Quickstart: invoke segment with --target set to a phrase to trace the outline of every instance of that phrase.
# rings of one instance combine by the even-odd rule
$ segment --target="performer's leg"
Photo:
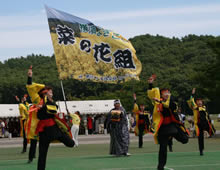
[[[65,145],[65,146],[70,147],[74,147],[75,143],[73,139],[70,138],[67,134],[63,132],[59,129],[58,128],[59,132],[57,133],[60,133],[57,139]]]
[[[75,140],[75,134],[74,136],[75,132],[75,127],[76,126],[72,125],[71,130],[71,132],[73,140]]]
[[[24,126],[25,120],[22,120],[23,128],[23,132],[22,130],[23,136],[23,148],[22,153],[26,152],[27,146],[27,140],[25,131],[25,127]]]
[[[188,133],[186,133],[179,127],[177,127],[177,134],[176,134],[173,136],[175,139],[183,144],[189,143],[188,142],[189,138],[187,134]]]
[[[49,140],[45,134],[43,133],[45,132],[41,132],[40,135],[39,146],[39,150],[38,165],[38,170],[45,170],[46,164],[47,153],[48,151],[50,141]]]
[[[160,149],[159,150],[158,165],[158,170],[163,170],[165,165],[166,165],[167,157],[167,152],[168,138],[170,137],[166,136],[159,136]]]
[[[28,163],[31,163],[33,159],[34,158],[35,158],[36,151],[37,141],[38,140],[32,139],[31,138],[29,153],[29,159]]]
[[[199,145],[200,155],[202,156],[203,155],[204,143],[204,133],[202,129],[201,128],[200,133],[198,139]]]
[[[172,148],[173,142],[173,138],[171,136],[168,141],[169,151],[172,152],[173,152]]]
[[[79,145],[78,140],[79,127],[76,127],[75,134],[74,133],[75,137],[75,143],[77,147]]]
[[[144,130],[140,125],[139,127],[139,136],[138,134],[139,138],[139,148],[142,148],[143,146],[143,130]]]

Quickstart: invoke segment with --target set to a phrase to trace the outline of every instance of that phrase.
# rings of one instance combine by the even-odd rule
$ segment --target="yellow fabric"
[[[72,124],[75,125],[80,125],[80,117],[76,114],[70,114],[70,116],[72,119]]]
[[[49,113],[53,114],[57,112],[57,108],[56,105],[46,105],[47,109],[47,113]]]
[[[196,135],[199,136],[198,120],[199,111],[197,109],[198,106],[197,106],[193,97],[191,95],[190,100],[187,101],[187,102],[189,106],[193,111],[194,120],[194,124],[196,132]]]
[[[21,118],[21,120],[26,120],[28,117],[28,106],[29,104],[25,106],[26,105],[22,103],[20,104],[19,105],[19,111]]]
[[[34,83],[30,85],[26,85],[27,90],[29,95],[31,98],[33,104],[39,104],[39,103],[41,99],[38,93],[39,91],[45,87],[45,86],[44,84],[40,84]]]
[[[170,102],[170,94],[168,98],[165,102],[161,103],[163,104],[163,107],[168,108],[169,108]]]
[[[139,108],[137,104],[136,103],[134,104],[133,113],[135,113],[139,111]]]
[[[37,117],[37,111],[35,110],[29,113],[29,117],[27,121],[27,127],[26,129],[27,139],[38,139],[38,137],[35,133],[39,120]],[[30,109],[31,111],[31,108]]]
[[[160,99],[160,92],[159,88],[152,88],[152,89],[147,91],[148,96],[151,100],[154,106],[153,113],[153,127],[155,131],[154,134],[154,139],[156,144],[158,144],[158,141],[157,136],[158,138],[159,125],[162,119],[162,116],[159,110],[158,110],[160,103],[153,100],[151,99],[155,98]]]
[[[30,124],[30,125],[31,126],[26,129],[27,137],[29,139],[36,139],[37,137],[35,133],[39,120],[37,117],[37,110],[30,112],[31,116],[31,118],[29,115],[29,118],[27,122],[28,122],[27,125]],[[36,105],[40,103],[41,99],[38,93],[39,91],[45,87],[45,85],[41,84],[34,83],[30,85],[26,85],[27,90],[33,104]],[[28,132],[29,130],[29,133],[27,133]]]
[[[20,131],[20,136],[23,136],[23,129],[25,129],[28,117],[28,113],[29,115],[28,110],[29,105],[26,101],[26,105],[22,103],[20,104],[19,105],[20,120],[20,128],[21,126]],[[24,124],[23,126],[23,121],[25,121]]]

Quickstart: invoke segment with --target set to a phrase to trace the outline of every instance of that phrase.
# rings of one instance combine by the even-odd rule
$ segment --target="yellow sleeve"
[[[25,115],[24,110],[21,103],[20,105],[19,103],[19,112],[22,120],[26,119],[25,118]]]
[[[29,95],[31,98],[33,104],[38,104],[40,101],[40,97],[38,93],[39,91],[45,87],[45,86],[44,84],[40,84],[34,83],[30,85],[26,85],[27,90]]]
[[[133,112],[135,113],[139,111],[139,108],[137,104],[135,102],[134,105]]]
[[[192,110],[197,109],[198,106],[197,105],[195,102],[194,97],[192,95],[189,100],[187,102],[189,106]]]
[[[22,120],[27,119],[29,115],[27,107],[23,104],[19,104],[19,110],[21,117]]]
[[[170,100],[171,94],[166,101],[162,103],[165,108],[169,108],[170,102]]]
[[[147,93],[148,97],[152,100],[153,104],[156,102],[151,99],[155,98],[160,99],[160,92],[159,88],[152,88],[152,89],[147,91]]]

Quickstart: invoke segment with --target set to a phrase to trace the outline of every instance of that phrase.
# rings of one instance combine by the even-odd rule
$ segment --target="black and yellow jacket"
[[[143,115],[144,117],[144,121],[143,119],[144,123],[143,121],[145,128],[144,133],[143,135],[147,133],[152,132],[151,128],[150,119],[150,113],[146,111],[144,111]],[[133,113],[135,113],[136,119],[135,134],[137,137],[139,134],[139,119],[140,111],[138,106],[135,102],[134,104]]]
[[[183,124],[178,120],[178,115],[176,114],[174,114],[176,109],[177,109],[175,105],[177,105],[171,100],[171,96],[164,102],[161,101],[161,102],[154,101],[153,98],[161,99],[160,92],[159,88],[150,88],[147,92],[148,96],[151,100],[153,105],[154,105],[153,114],[153,119],[154,135],[154,139],[156,144],[158,144],[158,133],[160,128],[164,121],[166,117],[170,117],[173,124],[174,123],[175,123],[179,125],[178,128],[180,128],[184,133],[188,133],[185,128]]]
[[[198,137],[200,133],[199,126],[200,125],[205,126],[202,128],[208,132],[210,136],[214,134],[215,132],[214,126],[212,125],[211,120],[205,106],[199,107],[198,106],[195,102],[194,98],[192,95],[189,100],[187,102],[189,106],[193,111],[194,120],[194,124],[196,132],[196,134]],[[204,118],[206,119],[202,120],[200,118],[201,114],[204,114]]]
[[[53,119],[58,126],[63,132],[68,134],[71,138],[72,136],[70,131],[70,127],[62,120],[57,116],[57,106],[55,102],[52,102],[47,99],[47,97],[43,98],[43,99],[39,96],[38,92],[44,88],[46,86],[42,84],[32,83],[26,86],[30,97],[31,97],[32,103],[33,103],[35,107],[31,110],[33,115],[35,115],[31,117],[33,118],[31,123],[30,124],[30,132],[31,130],[30,137],[36,138],[36,135],[38,135],[39,129],[41,125],[41,121],[39,120]],[[37,106],[42,105],[41,109]]]
[[[27,120],[29,116],[29,111],[28,113],[29,107],[29,103],[27,102],[23,102],[25,103],[20,103],[19,106],[20,120],[20,128],[21,126],[20,131],[20,136],[23,136],[23,129],[25,129],[26,131]]]

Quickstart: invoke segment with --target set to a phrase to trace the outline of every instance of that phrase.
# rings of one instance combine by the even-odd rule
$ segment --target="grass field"
[[[67,148],[63,146],[51,146],[49,149],[47,163],[47,170],[138,170],[147,169],[151,170],[156,169],[157,164],[158,150],[158,145],[156,145],[152,142],[144,142],[144,148],[141,149],[137,148],[137,143],[135,142],[130,144],[129,152],[133,155],[129,157],[113,157],[108,155],[109,145],[107,144],[97,144],[81,145],[77,148]],[[220,138],[211,138],[205,139],[205,149],[204,156],[200,156],[198,150],[198,146],[196,138],[190,140],[188,144],[183,145],[175,141],[173,148],[174,152],[168,154],[168,158],[167,162],[166,169],[185,170],[193,169],[194,170],[220,170]],[[31,170],[37,168],[37,159],[34,160],[32,164],[27,164],[27,160],[28,154],[20,154],[21,148],[1,148],[0,153],[0,170]]]

